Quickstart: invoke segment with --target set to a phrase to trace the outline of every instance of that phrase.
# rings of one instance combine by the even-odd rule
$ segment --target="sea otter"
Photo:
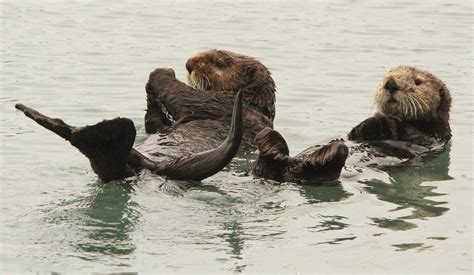
[[[148,103],[148,109],[146,117],[146,128],[149,133],[160,131],[167,133],[167,129],[172,129],[173,133],[178,133],[172,126],[178,121],[187,121],[189,116],[195,119],[206,119],[221,116],[230,110],[232,97],[237,89],[245,90],[244,101],[244,132],[241,146],[243,151],[251,151],[258,147],[261,156],[265,154],[271,156],[273,148],[265,148],[261,146],[268,137],[264,133],[272,130],[275,113],[275,85],[268,69],[254,58],[239,54],[220,50],[211,50],[199,53],[188,59],[186,66],[188,73],[188,82],[194,89],[177,80],[174,76],[161,74],[151,77],[147,85]],[[284,180],[297,183],[305,183],[318,182],[322,180],[332,180],[337,178],[347,156],[347,147],[341,141],[333,141],[322,149],[296,159],[288,159],[288,173]],[[189,137],[187,141],[173,139],[171,134],[167,134],[163,142],[181,146],[176,147],[186,151],[186,142],[193,139],[193,144],[198,143],[206,145],[202,140],[206,138],[201,136]],[[220,120],[215,120],[212,124],[207,125],[213,129],[209,133],[222,137],[225,129]],[[282,178],[276,178],[271,174],[280,168],[275,168],[259,174],[266,174],[265,178],[283,180]],[[274,158],[279,159],[279,154],[264,159]],[[257,169],[264,169],[268,166],[257,166]],[[191,122],[199,124],[199,120]],[[278,166],[279,160],[274,165]]]
[[[187,60],[186,67],[188,74],[188,85],[178,80],[172,70],[167,72],[160,70],[151,73],[149,80],[146,86],[147,98],[147,111],[145,117],[145,129],[148,134],[163,133],[163,142],[175,145],[180,145],[181,150],[187,150],[189,143],[208,149],[224,139],[227,131],[232,109],[234,97],[239,90],[245,91],[243,101],[243,118],[244,128],[242,148],[251,150],[255,148],[253,142],[255,135],[265,127],[273,128],[273,121],[275,114],[275,99],[276,87],[269,70],[259,61],[252,57],[232,52],[214,49],[196,54]],[[175,126],[185,123],[195,128],[206,125],[207,131],[202,134],[198,133],[188,134],[186,129],[179,129]],[[186,139],[174,138],[173,135],[187,135]]]
[[[217,172],[227,164],[235,154],[243,137],[245,147],[252,147],[252,141],[256,133],[265,127],[273,127],[275,92],[275,85],[267,68],[254,58],[226,51],[213,50],[197,54],[187,61],[186,67],[189,72],[189,86],[176,79],[173,69],[157,69],[151,73],[146,87],[147,97],[147,111],[145,117],[145,126],[147,133],[151,134],[142,144],[138,144],[136,148],[132,148],[135,136],[135,129],[131,120],[124,118],[103,121],[95,125],[83,127],[73,127],[58,119],[49,118],[35,110],[18,103],[16,107],[38,123],[69,141],[90,159],[92,168],[104,182],[129,177],[145,167],[155,173],[175,179],[201,180]],[[245,106],[243,111],[242,101]]]
[[[451,104],[450,92],[444,83],[432,74],[426,71],[412,67],[398,67],[392,69],[384,78],[375,95],[375,101],[378,111],[375,115],[365,120],[351,130],[348,136],[349,142],[335,141],[325,146],[312,146],[294,157],[289,157],[287,143],[277,131],[267,128],[261,131],[256,137],[255,142],[260,152],[257,160],[251,170],[255,176],[273,179],[279,181],[294,181],[294,170],[301,171],[300,163],[310,156],[319,152],[323,154],[329,151],[335,152],[329,163],[334,169],[322,169],[319,177],[313,172],[313,182],[317,183],[338,178],[345,159],[346,163],[345,175],[366,171],[364,167],[384,167],[398,165],[417,165],[427,155],[442,150],[451,137],[451,131],[449,123],[449,115]],[[348,156],[347,161],[343,156]]]
[[[146,132],[152,135],[135,149],[131,148],[135,135],[133,124],[130,120],[121,118],[81,128],[71,127],[60,120],[48,118],[34,110],[20,104],[15,106],[40,124],[68,140],[90,159],[93,169],[103,181],[107,181],[126,177],[144,168],[171,178],[200,180],[218,171],[217,167],[223,168],[223,163],[230,161],[229,156],[235,154],[239,131],[238,115],[243,116],[243,130],[242,144],[243,150],[253,150],[256,145],[253,141],[257,133],[266,128],[272,129],[275,112],[275,84],[268,69],[255,58],[227,51],[212,50],[196,54],[186,62],[189,86],[176,79],[173,69],[158,69],[151,73],[146,87],[147,97],[147,111],[145,117]],[[341,142],[333,142],[324,150],[320,150],[294,162],[291,181],[298,182],[308,179],[320,178],[319,174],[328,170],[340,169],[340,163],[347,154],[347,149]],[[243,115],[240,111],[239,104],[234,102],[234,97],[239,90],[243,96]],[[231,118],[234,126],[226,139]],[[205,154],[195,154],[207,150],[212,150]],[[209,167],[205,167],[206,160],[210,162]],[[231,110],[234,105],[234,117]]]

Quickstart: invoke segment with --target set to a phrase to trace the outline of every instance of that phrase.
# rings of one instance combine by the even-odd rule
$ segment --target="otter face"
[[[186,68],[188,72],[188,84],[198,90],[204,90],[235,91],[248,85],[256,78],[266,79],[270,77],[270,73],[261,63],[254,58],[227,51],[219,50],[209,50],[195,55],[188,59],[186,63]],[[254,75],[259,73],[259,77]]]
[[[449,111],[450,104],[450,98],[446,87],[443,82],[430,73],[414,67],[398,67],[392,69],[384,78],[375,95],[375,102],[380,113],[396,116],[402,119],[412,120],[435,116],[437,113],[446,108],[441,108],[444,103]],[[449,102],[442,101],[449,98]]]

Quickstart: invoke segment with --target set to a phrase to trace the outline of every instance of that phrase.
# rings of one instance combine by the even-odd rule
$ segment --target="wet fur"
[[[225,137],[229,126],[235,94],[240,90],[244,90],[244,111],[243,115],[244,129],[242,144],[243,150],[255,150],[253,140],[256,134],[265,127],[273,128],[273,120],[275,112],[275,96],[276,90],[274,82],[267,68],[254,58],[226,51],[216,50],[212,50],[196,54],[185,63],[189,74],[188,79],[189,85],[177,80],[173,69],[158,69],[151,73],[146,87],[147,95],[147,111],[145,117],[145,131],[150,134],[159,133],[159,138],[152,142],[148,142],[141,148],[154,157],[165,155],[182,154],[190,154],[197,150],[209,149],[220,143]],[[164,150],[155,150],[154,145],[165,144],[170,147]]]
[[[375,103],[379,110],[375,115],[365,120],[351,130],[348,136],[350,142],[334,141],[325,146],[312,146],[293,158],[288,156],[288,149],[282,136],[274,130],[266,129],[257,135],[256,140],[260,153],[252,171],[255,175],[280,181],[290,181],[311,182],[315,184],[338,178],[345,163],[344,174],[357,173],[364,171],[363,167],[373,166],[384,167],[398,165],[418,165],[423,162],[423,158],[431,153],[442,151],[446,143],[451,137],[451,131],[449,123],[449,113],[451,105],[451,97],[448,89],[443,82],[430,73],[413,67],[398,67],[391,70],[384,78],[375,95]]]
[[[339,176],[344,165],[349,151],[342,141],[335,140],[324,146],[312,147],[311,150],[306,150],[293,157],[289,157],[289,150],[285,140],[277,131],[266,128],[256,136],[255,141],[259,150],[258,158],[253,165],[251,169],[253,175],[269,179],[280,182],[292,182],[300,184],[321,184],[336,180]]]
[[[289,157],[287,145],[279,134],[272,130],[275,111],[275,85],[267,68],[254,58],[226,51],[213,50],[197,54],[186,61],[189,86],[176,79],[174,72],[170,69],[158,69],[151,73],[146,87],[148,103],[148,108],[145,120],[147,133],[160,133],[160,137],[143,146],[142,150],[152,158],[163,158],[163,151],[178,150],[178,154],[189,154],[198,147],[200,150],[214,146],[222,140],[226,133],[233,96],[238,89],[244,89],[244,131],[241,150],[250,150],[259,149],[260,154],[252,169],[254,175],[278,181],[289,181],[299,183],[312,183],[337,179],[347,156],[347,148],[340,142],[334,142],[312,154]],[[276,148],[266,149],[264,144],[275,138]],[[282,150],[281,159],[274,159],[272,153],[276,150]],[[167,148],[155,149],[157,145],[165,144]],[[272,162],[268,166],[267,161]]]
[[[432,74],[426,71],[412,67],[398,67],[391,70],[384,78],[375,95],[375,101],[378,111],[373,117],[367,119],[352,129],[348,137],[351,140],[396,140],[407,141],[421,144],[425,144],[427,140],[434,139],[448,141],[451,137],[451,130],[449,122],[449,115],[451,104],[451,95],[446,85]],[[386,88],[389,81],[396,84],[396,91],[390,93]]]
[[[196,151],[207,150],[214,147],[225,139],[232,113],[232,107],[235,93],[226,91],[198,91],[175,78],[174,72],[166,69],[158,69],[150,74],[150,78],[146,88],[147,92],[148,106],[145,122],[147,132],[156,133],[156,138],[146,141],[141,149],[154,158],[177,154],[182,155],[192,154]],[[271,120],[253,107],[244,103],[243,124],[243,133],[242,146],[244,150],[251,150],[255,148],[252,142],[256,134],[265,127],[274,127]],[[160,105],[164,106],[173,117],[173,122],[163,119],[164,115],[157,115],[162,109]],[[167,147],[157,149],[163,145]]]
[[[246,93],[244,98],[244,102],[262,113],[273,121],[275,114],[275,97],[276,89],[275,84],[268,69],[260,62],[254,58],[229,51],[217,50],[211,50],[196,54],[187,60],[186,67],[188,71],[188,84],[197,90],[202,91],[220,91],[235,92],[241,89],[245,89]]]

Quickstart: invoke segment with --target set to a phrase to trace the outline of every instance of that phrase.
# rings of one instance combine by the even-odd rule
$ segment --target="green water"
[[[244,2],[147,1],[120,3],[109,1],[24,1],[1,2],[1,98],[0,271],[4,273],[40,271],[52,272],[133,271],[202,272],[389,272],[472,273],[472,210],[473,32],[472,1],[386,1]],[[270,68],[278,88],[275,128],[286,138],[293,155],[309,146],[345,136],[352,127],[373,113],[372,96],[384,74],[395,65],[412,65],[427,69],[446,82],[453,96],[452,120],[453,139],[444,152],[418,168],[404,168],[355,179],[342,179],[338,185],[317,187],[257,183],[241,174],[246,160],[237,160],[226,170],[204,181],[202,187],[194,187],[180,195],[163,194],[158,188],[164,179],[150,175],[107,186],[98,181],[85,158],[68,144],[35,124],[14,109],[14,103],[21,102],[75,125],[92,124],[102,119],[123,116],[133,119],[138,131],[138,141],[144,139],[145,84],[151,71],[157,67],[173,67],[180,79],[185,80],[185,61],[191,54],[211,48],[227,49],[257,57]]]

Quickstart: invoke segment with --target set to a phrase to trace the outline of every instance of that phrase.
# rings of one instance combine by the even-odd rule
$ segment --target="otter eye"
[[[423,81],[420,79],[415,79],[415,85],[419,86],[420,85],[421,85]]]
[[[215,61],[216,66],[221,69],[227,67],[227,65],[225,61],[220,59],[219,59]]]

